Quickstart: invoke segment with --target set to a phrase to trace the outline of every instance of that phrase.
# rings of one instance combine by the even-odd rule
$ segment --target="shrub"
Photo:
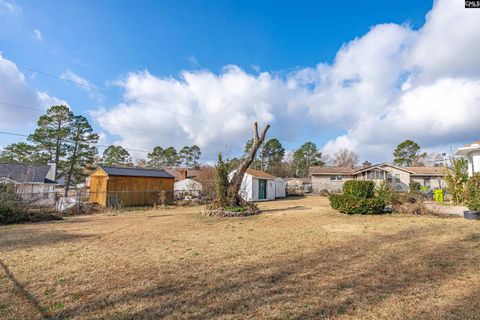
[[[447,184],[447,190],[452,196],[452,200],[454,204],[461,204],[465,203],[467,197],[466,192],[466,187],[468,179],[468,164],[466,159],[460,158],[451,158],[451,168],[446,168],[445,180]]]
[[[383,213],[385,206],[383,200],[377,197],[365,198],[352,195],[348,194],[342,195],[331,195],[329,197],[332,208],[346,214],[378,214]]]
[[[420,183],[413,181],[411,181],[409,187],[410,187],[410,191],[414,192],[418,192],[421,191],[422,187]]]
[[[373,181],[355,180],[349,180],[344,183],[343,189],[343,193],[346,195],[351,195],[357,197],[366,198],[370,198],[374,197],[374,195],[375,185]]]
[[[397,193],[391,189],[385,181],[382,181],[375,191],[376,195],[376,197],[380,198],[384,203],[385,205],[389,205],[395,203],[397,200]]]
[[[469,210],[473,211],[480,212],[480,173],[475,173],[469,180],[467,184],[467,206]]]

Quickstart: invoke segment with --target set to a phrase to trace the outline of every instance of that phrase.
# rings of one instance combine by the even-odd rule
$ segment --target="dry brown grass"
[[[264,319],[480,319],[480,223],[456,218],[396,215],[372,216],[346,216],[332,211],[324,197],[308,197],[260,204],[266,212],[260,215],[242,218],[209,218],[201,215],[199,207],[123,213],[117,216],[88,216],[69,218],[64,221],[0,227],[0,319],[27,319],[49,317],[56,319],[142,319],[149,318],[186,319]]]

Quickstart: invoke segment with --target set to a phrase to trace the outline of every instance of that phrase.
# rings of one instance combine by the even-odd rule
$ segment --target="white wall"
[[[480,151],[475,151],[477,152],[472,152],[468,154],[467,158],[468,162],[468,170],[469,176],[471,176],[476,172],[480,172]]]
[[[282,198],[286,196],[286,184],[284,180],[279,178],[275,180],[275,197],[278,198]]]
[[[16,184],[16,193],[23,197],[21,198],[32,205],[51,205],[55,203],[55,194],[54,190],[55,184],[31,183],[24,183],[20,184]]]

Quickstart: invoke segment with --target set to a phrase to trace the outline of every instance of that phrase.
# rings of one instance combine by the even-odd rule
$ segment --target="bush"
[[[385,181],[382,181],[375,191],[376,191],[376,197],[380,198],[383,201],[385,205],[389,205],[395,203],[397,200],[397,193],[391,189]]]
[[[343,192],[345,195],[349,195],[357,197],[366,198],[370,198],[374,197],[374,195],[375,185],[373,181],[355,180],[350,180],[345,182],[343,188]]]
[[[473,211],[480,212],[480,173],[476,173],[468,180],[467,187],[467,206],[469,210]]]
[[[410,187],[410,191],[414,192],[418,192],[421,191],[422,187],[420,183],[412,181],[409,186]]]
[[[329,197],[332,208],[346,214],[379,214],[384,212],[385,204],[382,199],[377,197],[365,198],[359,197],[352,195],[347,194],[341,195],[335,195],[333,194]]]

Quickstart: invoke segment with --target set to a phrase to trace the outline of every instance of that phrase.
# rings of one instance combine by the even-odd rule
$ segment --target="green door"
[[[259,200],[266,199],[266,190],[267,184],[265,179],[259,179],[259,194],[258,196]]]

